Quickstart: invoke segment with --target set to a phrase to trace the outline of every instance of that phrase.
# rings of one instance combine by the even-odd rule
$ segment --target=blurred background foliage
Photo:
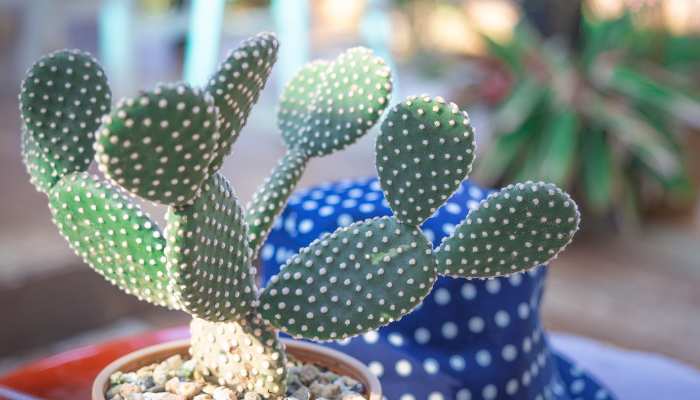
[[[577,30],[548,38],[533,28],[528,18],[520,20],[510,41],[502,41],[485,34],[489,54],[505,66],[509,87],[503,98],[496,101],[494,139],[488,148],[476,176],[489,183],[526,179],[539,179],[554,182],[571,190],[587,211],[596,216],[608,216],[621,223],[635,222],[638,217],[666,211],[685,210],[693,205],[697,192],[697,170],[693,170],[691,158],[697,155],[697,140],[688,140],[693,131],[700,131],[700,107],[697,65],[700,54],[697,32],[674,21],[665,10],[671,2],[642,4],[638,10],[623,9],[614,13],[600,2],[588,2],[573,18]],[[685,21],[692,13],[680,14]]]
[[[691,212],[696,200],[700,171],[698,163],[700,120],[700,19],[693,13],[700,9],[700,3],[692,1],[597,0],[584,2],[535,0],[518,3],[504,0],[478,1],[461,2],[399,2],[420,11],[412,13],[419,18],[426,16],[428,29],[422,44],[425,50],[451,54],[458,59],[476,60],[478,67],[458,97],[468,110],[470,104],[487,102],[491,110],[491,131],[475,177],[481,183],[493,185],[528,179],[554,182],[572,192],[589,216],[588,221],[623,227],[636,226],[641,220],[654,216]],[[420,23],[411,23],[413,27],[420,30]]]

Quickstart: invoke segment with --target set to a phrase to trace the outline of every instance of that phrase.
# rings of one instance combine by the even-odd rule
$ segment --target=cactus
[[[31,159],[25,159],[37,189],[46,193],[52,181],[71,172],[87,171],[93,157],[94,133],[100,123],[100,117],[111,109],[111,93],[106,76],[97,61],[89,54],[76,50],[64,50],[52,53],[39,60],[31,67],[22,83],[19,97],[22,122],[27,134],[24,144],[26,151],[32,153]]]
[[[279,213],[284,209],[286,202],[302,175],[309,158],[303,151],[293,149],[288,151],[265,181],[257,190],[247,208],[246,221],[249,228],[249,242],[254,254],[258,253],[274,222]]]
[[[552,184],[528,182],[511,185],[492,194],[481,202],[454,231],[449,237],[445,238],[436,251],[439,274],[461,277],[490,277],[510,274],[531,268],[549,261],[568,245],[579,226],[580,216],[575,204],[568,195]]]
[[[260,33],[254,37],[244,40],[237,49],[233,50],[210,79],[207,88],[220,112],[221,124],[221,143],[211,164],[210,171],[215,172],[220,168],[224,158],[230,153],[231,147],[236,140],[246,122],[252,106],[258,99],[259,95],[265,84],[277,57],[277,52],[279,44],[274,34],[266,33]]]
[[[292,79],[286,86],[284,91],[280,98],[280,102],[277,113],[277,118],[278,126],[282,134],[283,140],[288,147],[293,148],[300,146],[308,118],[308,110],[313,105],[322,79],[322,75],[328,68],[329,63],[324,60],[317,60],[307,64],[299,71],[295,75]]]
[[[167,260],[168,272],[173,291],[183,309],[196,317],[214,321],[223,321],[234,320],[244,317],[255,304],[256,289],[254,280],[255,270],[251,271],[250,260],[251,253],[247,241],[247,229],[244,221],[242,209],[226,178],[217,173],[204,184],[201,195],[189,206],[170,206],[167,214],[166,247],[165,252]]]
[[[195,318],[191,323],[191,353],[197,362],[197,370],[212,382],[222,385],[228,385],[240,393],[247,391],[254,391],[266,398],[278,398],[285,393],[286,379],[286,356],[283,345],[278,339],[276,331],[256,315],[241,319],[236,322],[215,323]]]
[[[326,155],[352,144],[378,122],[389,101],[392,76],[383,61],[362,47],[348,50],[332,61],[316,61],[305,66],[284,89],[278,114],[278,127],[288,150],[247,206],[242,208],[231,185],[218,170],[239,133],[270,72],[278,46],[273,34],[262,34],[243,42],[223,63],[203,90],[181,83],[165,84],[121,102],[110,112],[107,81],[96,62],[85,53],[59,52],[32,67],[22,89],[23,157],[33,184],[48,195],[54,222],[76,252],[97,271],[126,292],[156,304],[191,313],[191,354],[201,377],[239,392],[252,391],[265,398],[280,398],[286,391],[285,351],[277,336],[279,330],[297,337],[323,341],[346,338],[381,327],[406,315],[429,293],[438,275],[485,278],[521,271],[551,260],[569,242],[580,223],[575,203],[554,185],[529,182],[508,187],[484,200],[436,250],[418,226],[436,211],[468,176],[474,156],[474,133],[466,112],[438,97],[409,97],[391,110],[376,141],[377,174],[394,216],[360,221],[319,238],[292,257],[264,290],[257,288],[252,265],[278,216],[301,177],[311,157]],[[136,196],[168,206],[164,235],[129,196]],[[99,168],[109,180],[84,173],[92,156],[92,139]],[[63,84],[87,67],[86,87]],[[85,87],[94,89],[86,102],[66,102]],[[48,85],[49,77],[62,85]],[[76,105],[90,111],[79,114]]]
[[[376,164],[381,184],[386,192],[386,197],[396,214],[397,218],[408,224],[418,225],[435,212],[440,205],[457,189],[464,178],[469,174],[474,156],[474,136],[467,113],[459,110],[456,104],[447,105],[441,97],[433,99],[427,96],[409,98],[392,109],[384,123],[376,145]]]
[[[21,131],[21,152],[23,162],[30,177],[30,181],[35,187],[39,191],[43,193],[48,193],[51,188],[60,178],[59,172],[55,169],[53,164],[47,158],[39,148],[35,140],[23,125]]]
[[[353,143],[368,132],[378,121],[388,104],[392,86],[390,70],[382,59],[374,55],[369,49],[359,47],[348,50],[331,62],[319,60],[306,64],[286,86],[282,94],[277,115],[277,122],[288,152],[257,191],[248,207],[247,220],[250,226],[250,239],[252,247],[257,255],[275,220],[281,212],[301,176],[310,157],[324,156],[340,150]]]
[[[123,192],[95,176],[91,176],[86,172],[68,174],[54,185],[49,194],[49,203],[55,224],[76,253],[98,272],[111,282],[126,292],[152,303],[172,308],[178,308],[178,303],[170,294],[164,254],[165,240],[156,224]]]
[[[261,297],[262,316],[287,333],[300,337],[307,337],[315,340],[342,339],[385,325],[406,314],[416,307],[429,292],[436,278],[436,267],[430,243],[417,228],[403,224],[394,218],[384,217],[356,223],[342,228],[327,236],[319,238],[290,259],[281,273],[273,278]]]
[[[100,171],[113,181],[129,191],[146,199],[169,205],[185,204],[199,195],[199,189],[208,176],[209,166],[220,139],[217,111],[211,98],[204,92],[184,84],[160,85],[150,92],[145,92],[136,98],[123,100],[109,116],[104,118],[104,123],[99,131],[95,148]]]

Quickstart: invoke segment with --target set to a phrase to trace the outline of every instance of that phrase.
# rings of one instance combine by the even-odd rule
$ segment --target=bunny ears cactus
[[[125,193],[109,184],[85,172],[71,174],[62,178],[49,192],[49,203],[56,226],[77,254],[81,256],[87,263],[108,280],[126,292],[146,301],[171,308],[179,308],[177,302],[171,295],[168,289],[169,284],[163,253],[165,242],[159,229],[143,211],[129,199]]]
[[[204,92],[182,83],[171,85],[160,85],[150,92],[145,92],[136,98],[123,100],[110,116],[104,118],[104,123],[99,132],[95,148],[100,171],[112,180],[129,191],[143,198],[168,205],[176,205],[190,202],[199,195],[199,189],[208,176],[209,166],[220,139],[217,110],[211,98]]]
[[[87,170],[94,155],[93,144],[95,131],[99,125],[101,116],[109,112],[111,104],[111,93],[105,74],[97,61],[87,53],[76,50],[63,50],[49,54],[38,61],[31,67],[22,83],[19,98],[22,121],[26,137],[23,141],[28,169],[38,190],[45,193],[51,185],[61,177],[69,173]]]
[[[251,267],[251,253],[247,241],[247,229],[243,219],[243,212],[234,192],[225,178],[217,172],[204,185],[201,196],[190,206],[182,207],[170,207],[166,216],[167,224],[166,236],[167,244],[165,252],[168,264],[168,273],[173,290],[184,310],[195,316],[212,321],[222,321],[237,320],[248,314],[255,304],[256,289],[254,280],[255,272]]]
[[[227,57],[203,90],[183,83],[165,84],[118,103],[110,113],[110,91],[102,69],[88,54],[74,51],[56,52],[31,67],[20,94],[23,127],[22,154],[33,184],[48,196],[54,222],[76,252],[99,273],[126,292],[153,303],[193,314],[191,352],[199,371],[206,379],[240,390],[254,391],[266,398],[277,398],[285,392],[285,353],[277,337],[277,328],[294,336],[318,340],[341,339],[379,328],[408,314],[429,293],[438,275],[487,278],[521,271],[549,261],[571,241],[580,219],[575,203],[554,185],[529,182],[510,186],[486,198],[436,250],[418,227],[451,196],[470,172],[474,156],[474,133],[467,113],[438,97],[410,97],[394,107],[384,122],[376,142],[377,173],[393,216],[363,220],[320,237],[288,260],[281,272],[260,292],[256,286],[253,264],[272,226],[299,181],[310,158],[329,154],[352,144],[377,123],[388,105],[392,87],[390,69],[368,49],[354,47],[333,60],[308,63],[283,90],[277,121],[287,152],[244,210],[229,183],[218,170],[238,136],[274,64],[279,44],[273,34],[264,33],[245,41]],[[164,234],[128,195],[168,205]],[[108,181],[86,174],[93,155]]]
[[[580,216],[575,204],[568,195],[552,184],[528,182],[510,185],[500,191],[493,193],[468,214],[467,218],[458,225],[452,235],[446,238],[436,251],[439,274],[459,277],[490,277],[510,274],[528,269],[548,262],[568,245],[578,228]]]
[[[378,174],[387,199],[399,219],[409,224],[418,225],[437,210],[459,186],[471,170],[475,147],[473,130],[471,126],[469,116],[454,103],[448,104],[440,97],[433,99],[426,96],[409,98],[392,109],[384,122],[376,144],[376,162]]]
[[[331,62],[318,60],[305,65],[286,86],[281,96],[276,121],[288,150],[261,188],[257,191],[248,207],[249,211],[246,217],[250,227],[250,241],[255,253],[259,251],[272,226],[275,219],[281,212],[303,172],[310,157],[324,156],[340,150],[353,143],[368,132],[377,122],[388,105],[392,87],[390,70],[382,59],[374,55],[370,49],[358,47],[347,50]]]
[[[388,105],[392,87],[390,70],[382,59],[374,55],[370,49],[358,47],[347,50],[331,62],[316,61],[306,65],[292,80],[285,89],[278,112],[278,124],[285,142],[289,148],[298,148],[313,156],[323,156],[344,148],[358,140],[377,122]]]
[[[241,129],[245,124],[252,107],[258,99],[260,93],[264,87],[276,60],[279,43],[274,34],[263,32],[251,38],[244,40],[222,63],[210,79],[206,91],[211,94],[219,110],[221,121],[221,142],[209,169],[214,172],[220,168],[224,158],[230,153],[232,145],[238,137]]]

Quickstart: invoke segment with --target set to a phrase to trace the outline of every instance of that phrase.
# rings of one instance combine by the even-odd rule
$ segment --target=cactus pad
[[[168,270],[173,290],[183,309],[197,317],[212,321],[226,321],[240,318],[249,312],[255,305],[256,297],[255,274],[250,265],[250,251],[247,241],[247,232],[242,211],[234,192],[225,178],[220,173],[216,173],[204,183],[202,193],[190,206],[169,207],[166,219],[168,223],[165,235],[167,240],[166,253],[168,264]]]
[[[158,228],[138,206],[130,201],[126,194],[103,181],[84,172],[66,175],[49,191],[49,203],[55,224],[77,254],[81,256],[90,266],[122,290],[148,302],[172,308],[178,308],[177,302],[168,292],[168,279],[166,270],[164,253],[165,241]]]
[[[76,50],[63,50],[49,54],[41,59],[31,67],[22,83],[20,97],[20,106],[23,123],[31,136],[36,154],[41,153],[57,177],[73,172],[86,171],[94,155],[93,144],[95,131],[99,126],[101,117],[110,112],[111,100],[111,92],[105,74],[96,60],[87,53]]]
[[[282,133],[283,140],[289,149],[297,147],[302,140],[310,109],[318,92],[323,73],[328,69],[329,62],[322,60],[316,60],[306,64],[300,71],[298,71],[289,83],[287,83],[281,96],[277,116],[277,121],[278,127]]]
[[[225,156],[229,154],[232,146],[246,122],[253,104],[257,102],[260,93],[264,87],[276,60],[279,42],[273,33],[264,32],[243,41],[221,64],[208,83],[207,90],[212,96],[218,109],[221,123],[221,140],[220,145],[209,169],[214,172],[220,168]]]
[[[252,199],[246,210],[246,219],[249,229],[249,243],[254,254],[258,253],[271,229],[276,218],[283,210],[291,193],[301,177],[309,158],[302,152],[298,150],[289,150],[276,166],[271,174],[254,194]]]
[[[35,187],[39,191],[43,193],[48,193],[51,188],[60,178],[59,174],[54,168],[54,164],[48,161],[45,155],[40,149],[31,135],[23,125],[21,136],[21,147],[22,159],[27,171],[30,176],[30,181]]]
[[[325,71],[320,74],[320,79],[313,103],[309,107],[303,130],[299,132],[300,139],[287,142],[313,156],[323,156],[342,149],[358,140],[362,136],[377,122],[388,105],[392,87],[390,70],[382,59],[374,55],[369,49],[359,47],[347,50],[330,63]]]
[[[576,205],[568,195],[552,184],[527,182],[510,185],[484,199],[440,246],[436,251],[439,274],[461,277],[491,277],[505,275],[525,270],[547,262],[556,257],[572,239],[578,227],[580,216]]]
[[[435,263],[431,245],[417,228],[403,224],[391,217],[384,217],[359,222],[337,230],[331,234],[316,240],[287,262],[279,274],[274,277],[260,298],[262,316],[278,328],[291,335],[318,340],[340,339],[378,328],[400,318],[416,307],[429,292],[436,278]]]
[[[193,200],[198,194],[201,185],[208,177],[208,168],[219,142],[218,123],[216,108],[208,95],[185,84],[159,85],[154,91],[141,93],[137,98],[123,100],[105,120],[97,138],[97,159],[101,170],[113,181],[135,194],[146,199],[169,205],[184,204]]]
[[[283,344],[278,340],[276,331],[257,316],[249,316],[239,322],[214,323],[195,318],[191,323],[191,345],[190,352],[196,363],[196,369],[207,379],[217,384],[229,386],[239,393],[253,391],[265,398],[280,399],[286,393],[286,357]]]
[[[442,99],[423,96],[409,98],[392,109],[383,123],[381,131],[376,143],[376,164],[380,182],[390,206],[399,220],[412,225],[418,225],[435,212],[449,197],[469,174],[474,156],[474,134],[468,115],[453,103],[448,104]]]

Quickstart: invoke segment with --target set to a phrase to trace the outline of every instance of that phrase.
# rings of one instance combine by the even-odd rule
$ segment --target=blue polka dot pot
[[[372,372],[380,378],[385,396],[390,400],[477,400],[512,399],[603,400],[615,398],[594,379],[550,347],[540,320],[539,311],[546,275],[546,267],[539,267],[527,272],[489,280],[468,280],[442,277],[438,280],[432,292],[418,309],[404,318],[381,329],[352,339],[326,345],[348,353],[366,363]],[[280,217],[262,251],[265,281],[277,273],[286,260],[321,234],[366,218],[391,214],[376,179],[329,184],[301,191],[292,197],[287,208]],[[436,247],[488,192],[465,182],[446,204],[422,225],[423,230]]]

